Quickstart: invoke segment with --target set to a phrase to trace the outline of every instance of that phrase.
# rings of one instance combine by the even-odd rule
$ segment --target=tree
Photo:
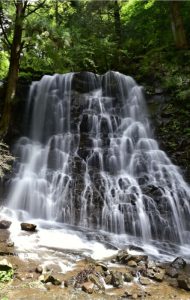
[[[180,11],[181,5],[181,1],[170,1],[171,18],[172,22],[172,30],[176,46],[179,49],[186,49],[188,48],[188,44],[186,34],[184,27],[182,16]]]
[[[4,23],[5,16],[3,8],[3,1],[1,0],[0,3],[0,24],[2,32],[4,38],[4,42],[10,51],[10,58],[9,69],[7,79],[6,92],[3,111],[2,117],[0,123],[0,134],[1,136],[6,134],[10,123],[11,111],[12,106],[14,99],[16,90],[16,86],[19,72],[20,63],[20,59],[23,48],[25,45],[23,38],[23,31],[25,30],[24,26],[26,18],[35,12],[42,7],[46,0],[42,1],[37,1],[32,4],[29,0],[18,0],[14,1],[15,9],[15,16],[12,41],[9,39]]]

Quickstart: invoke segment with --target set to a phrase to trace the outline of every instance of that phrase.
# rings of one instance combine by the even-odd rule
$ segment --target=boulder
[[[123,281],[123,277],[121,272],[112,272],[112,278],[111,283],[114,287],[118,288],[122,287],[124,283]]]
[[[96,266],[100,266],[101,267],[103,271],[107,271],[108,269],[107,265],[105,263],[101,262],[98,262],[97,261]]]
[[[147,277],[148,277],[154,280],[159,282],[163,281],[165,274],[165,270],[160,268],[155,268],[157,269],[152,270],[154,269],[147,269]]]
[[[166,269],[166,275],[167,275],[172,278],[177,278],[178,276],[178,272],[176,268],[170,267]]]
[[[187,291],[190,291],[190,278],[188,278],[188,277],[184,275],[180,275],[177,280],[179,288],[181,288]]]
[[[124,274],[124,280],[125,282],[129,282],[133,281],[133,277],[131,273],[127,272],[125,273]]]
[[[145,277],[141,276],[139,280],[139,282],[143,285],[149,285],[151,283],[150,279],[149,279]]]
[[[156,267],[156,263],[153,261],[149,260],[147,263],[147,268],[150,269],[155,269]]]
[[[105,289],[102,278],[99,276],[94,275],[96,274],[91,274],[88,276],[88,280],[95,284],[98,288],[98,289],[102,290],[106,290]]]
[[[37,266],[35,270],[36,273],[42,274],[43,273],[43,269],[42,266]]]
[[[0,220],[0,229],[8,229],[10,226],[12,222],[5,220]]]
[[[40,276],[39,279],[42,283],[47,283],[49,282],[53,284],[54,285],[61,285],[61,281],[57,279],[53,276],[50,274],[44,274]]]
[[[37,226],[35,224],[27,223],[23,223],[19,224],[21,225],[21,230],[34,232],[35,231]]]
[[[172,267],[178,269],[182,269],[186,266],[186,262],[183,258],[179,257],[178,257],[170,264],[171,266]]]
[[[112,283],[112,275],[110,274],[108,275],[104,278],[105,283],[109,285],[110,284]]]
[[[132,268],[137,267],[137,263],[133,260],[129,260],[127,263],[127,265],[130,267],[134,267]]]
[[[82,290],[87,293],[90,294],[92,294],[94,290],[94,283],[90,281],[86,281],[88,282],[84,282],[82,285]]]

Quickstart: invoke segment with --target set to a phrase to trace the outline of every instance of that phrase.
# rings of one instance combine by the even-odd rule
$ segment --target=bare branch
[[[45,4],[46,0],[44,0],[44,1],[38,4],[34,9],[29,11],[25,16],[26,19],[29,15],[30,15],[37,11],[39,9]]]

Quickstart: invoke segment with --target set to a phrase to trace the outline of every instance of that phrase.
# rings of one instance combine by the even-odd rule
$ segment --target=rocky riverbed
[[[65,264],[68,259],[68,250],[59,257],[60,260],[57,266],[50,263],[45,265],[40,264],[39,260],[28,258],[27,255],[23,259],[19,254],[10,237],[8,229],[0,229],[0,274],[2,274],[2,270],[12,270],[7,278],[1,276],[0,285],[0,299],[4,300],[27,299],[73,299],[98,299],[146,299],[151,300],[161,299],[165,300],[170,299],[190,299],[190,265],[181,257],[176,258],[174,261],[170,262],[161,263],[152,259],[143,253],[139,254],[130,254],[128,250],[119,250],[112,256],[101,261],[90,258],[71,251],[73,259],[71,268],[63,272],[60,268],[60,262]],[[33,234],[31,232],[26,234]],[[44,256],[46,255],[44,250]]]

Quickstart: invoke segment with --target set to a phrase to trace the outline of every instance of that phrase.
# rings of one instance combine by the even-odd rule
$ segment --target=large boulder
[[[29,223],[21,223],[21,230],[33,232],[36,230],[37,225]]]
[[[187,291],[190,291],[190,278],[185,275],[180,275],[177,280],[178,284],[179,287]]]
[[[186,262],[183,258],[179,257],[178,257],[171,263],[171,267],[178,269],[181,269],[185,268],[186,264]]]
[[[11,223],[10,221],[4,220],[0,220],[0,229],[8,229],[10,227]]]

